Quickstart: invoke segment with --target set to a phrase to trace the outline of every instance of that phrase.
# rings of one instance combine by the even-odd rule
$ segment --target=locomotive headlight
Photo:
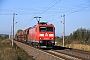
[[[53,40],[53,38],[49,38],[52,40]]]
[[[41,38],[40,37],[40,39],[41,39]]]
[[[43,41],[40,41],[41,44]]]
[[[51,41],[51,43],[54,43],[54,41]]]
[[[39,34],[39,36],[44,36],[44,34]]]
[[[54,34],[49,34],[49,36],[54,36]]]

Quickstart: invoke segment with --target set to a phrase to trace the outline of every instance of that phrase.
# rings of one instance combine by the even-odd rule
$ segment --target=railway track
[[[78,58],[67,54],[55,51],[51,50],[47,50],[49,51],[44,51],[58,58],[61,58],[65,60],[83,60],[80,58]]]
[[[80,56],[68,53],[58,51],[54,50],[50,51],[57,54],[58,54],[63,57],[64,57],[69,60],[89,60],[89,58],[81,57]]]
[[[85,59],[90,60],[90,52],[81,50],[74,49],[70,50],[71,49],[65,49],[67,50],[62,50],[64,53],[75,56],[81,58],[83,58],[85,60]],[[57,51],[60,52],[60,50]]]
[[[60,48],[59,46],[59,48],[55,49],[57,48],[53,49],[56,50],[58,52],[64,53],[70,55],[71,55],[75,57],[83,58],[85,60],[90,60],[90,52],[88,51],[86,51],[75,49],[63,47]]]
[[[28,45],[15,41],[16,44],[21,48],[25,50],[28,54],[33,56],[38,60],[90,60],[90,59],[86,57],[82,57],[77,55],[71,54],[70,50],[53,50],[55,49],[51,50],[53,49],[38,49],[34,47],[32,47]],[[66,53],[65,51],[66,51],[68,52]],[[72,50],[72,52],[73,52],[73,51]],[[33,52],[33,53],[32,54],[32,52]]]
[[[72,50],[73,52],[84,53],[82,54],[90,55],[90,52],[81,50],[73,49]]]

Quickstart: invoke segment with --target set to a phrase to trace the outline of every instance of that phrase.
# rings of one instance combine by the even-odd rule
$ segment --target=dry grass
[[[65,47],[77,49],[88,51],[90,51],[90,45],[80,44],[81,41],[78,40],[74,40],[76,41],[72,41],[69,45],[66,41],[65,43]],[[56,45],[58,46],[62,46],[62,44],[63,46],[62,41],[55,41],[57,42]]]
[[[14,47],[12,49],[11,41],[7,39],[8,40],[0,40],[0,60],[36,60],[32,58],[34,57],[30,56],[27,55],[29,54],[25,54],[27,53],[18,47],[14,44]],[[15,48],[17,47],[17,49]]]
[[[89,45],[79,44],[66,44],[65,47],[77,49],[88,51],[90,51],[90,46]],[[59,46],[62,46],[62,43],[58,43],[55,45]]]
[[[16,56],[17,58],[17,56],[15,52],[16,51],[12,49],[10,42],[10,40],[4,40],[0,41],[0,60],[17,60]]]
[[[88,51],[90,51],[90,46],[89,45],[77,44],[67,44],[66,47],[77,49]]]

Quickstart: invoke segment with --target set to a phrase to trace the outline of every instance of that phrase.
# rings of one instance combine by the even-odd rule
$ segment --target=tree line
[[[82,28],[78,28],[78,29],[71,33],[70,35],[66,36],[65,37],[65,44],[85,44],[90,45],[90,29]],[[60,44],[62,44],[62,42],[63,38],[58,36],[55,36],[55,40]]]
[[[0,34],[0,40],[3,40],[9,38],[9,35],[4,34]]]
[[[85,44],[89,44],[90,46],[90,30],[85,28],[78,28],[77,30],[70,34],[69,38],[71,41],[75,40],[73,41],[78,41],[78,43]]]

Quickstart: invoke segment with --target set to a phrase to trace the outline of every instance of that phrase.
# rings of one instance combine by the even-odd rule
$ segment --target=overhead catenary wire
[[[45,10],[41,13],[39,14],[43,14],[43,12],[45,12],[55,5],[60,1],[62,0],[59,0],[53,4],[53,5],[48,8],[47,7],[55,1],[56,0],[53,0],[50,4],[45,7],[46,8],[48,9]],[[19,22],[21,22],[20,20]],[[16,23],[18,23],[17,21]],[[14,10],[15,10],[15,9],[14,8]],[[32,19],[33,21],[33,18]],[[30,19],[30,21],[31,21],[31,20]]]
[[[81,4],[75,7],[71,7],[71,6],[58,6],[58,7],[55,7],[53,6],[53,8],[55,8],[55,9],[52,9],[52,11],[56,11],[57,9],[56,8],[58,8],[58,9],[65,9],[67,11],[74,9],[77,7],[79,8],[80,7],[86,4],[86,3],[88,3],[88,2],[85,2],[84,4]],[[32,10],[30,11],[25,11],[25,10],[29,10],[29,9],[39,9],[40,11],[43,11],[43,9],[40,8],[20,8],[20,9],[16,9],[14,8],[14,9],[2,9],[2,10],[6,10],[6,11],[9,10],[10,11],[10,10],[23,11],[23,12],[37,12]],[[7,14],[6,14],[6,12],[3,12],[4,13],[0,12],[0,15],[12,15],[12,14],[10,14],[10,12],[7,13]],[[64,7],[71,7],[71,9],[68,8],[69,10],[67,10]],[[30,14],[18,14],[18,15],[30,15]],[[45,7],[44,9],[49,6],[51,3]],[[64,11],[63,12],[57,12],[57,13],[64,13]],[[52,4],[55,0],[52,1]],[[35,14],[39,14],[39,12]],[[58,8],[58,7],[60,7],[60,8]],[[24,9],[26,9],[24,10]],[[51,10],[50,10],[51,11]],[[8,14],[9,13],[9,14]]]
[[[88,6],[86,6],[79,9],[73,11],[69,13],[65,14],[66,16],[72,14],[76,12],[78,12],[89,7],[90,5]],[[49,20],[48,22],[53,21],[53,20]],[[59,17],[55,19],[56,20],[59,18],[61,17]],[[62,12],[60,13],[66,13],[64,12],[66,11]]]
[[[52,6],[48,5],[51,7],[49,7],[40,13],[41,14],[45,13],[44,12],[45,10],[45,12],[51,8],[54,7],[54,5],[53,7],[54,3]],[[30,18],[27,20],[31,21],[35,18]],[[34,14],[31,16],[36,16]],[[23,22],[21,20],[18,22]],[[69,15],[71,13],[70,11]],[[54,1],[56,0],[52,0]],[[62,0],[58,0],[60,1]],[[62,13],[64,13],[63,11]],[[57,0],[57,2],[58,2],[58,1]],[[55,1],[55,3],[56,3],[56,2]],[[73,13],[73,12],[72,11],[72,13]],[[25,19],[24,18],[24,20],[25,20]]]
[[[59,12],[55,14],[61,14],[62,13],[64,13],[74,9],[79,8],[87,4],[86,3],[88,3],[88,2],[86,2],[82,4],[80,4],[74,7],[69,6],[70,8],[68,8],[68,10],[65,11]],[[63,6],[63,7],[68,7],[68,6]],[[49,16],[47,18],[44,19],[47,20],[47,18],[49,18]],[[52,9],[53,11],[54,9]],[[62,8],[65,9],[65,8]],[[55,15],[53,14],[53,15]],[[50,20],[48,22],[50,21]],[[55,7],[54,7],[55,8]],[[60,9],[61,9],[61,8]],[[71,8],[71,9],[70,9]],[[57,9],[56,10],[57,10]],[[51,21],[52,21],[52,20]]]
[[[53,6],[47,7],[55,1],[56,0],[53,0],[52,3],[51,3],[44,8],[49,7],[46,9],[41,13],[39,15],[43,14],[45,12],[51,8],[59,2],[62,0],[59,0],[52,5]],[[31,18],[33,19],[29,21],[31,21],[35,18]],[[37,14],[36,12],[35,16]]]
[[[35,15],[41,13],[39,12],[43,11],[43,9],[45,9],[55,1],[56,0],[54,0],[44,8],[35,14]]]
[[[42,14],[54,6],[62,0],[59,0],[52,5],[39,14],[40,16]]]
[[[67,15],[69,15],[73,13],[78,12],[89,7],[90,5],[89,6],[85,6],[81,8],[78,9],[66,14]]]
[[[58,6],[53,7],[55,10],[60,9],[58,10],[67,8],[69,9],[70,8],[75,8],[77,7],[78,8],[82,6],[86,6],[86,4],[90,4],[89,2],[87,2],[77,5],[70,5]],[[74,7],[74,6],[75,6],[76,7]]]
[[[5,14],[0,14],[1,15],[11,15],[13,14],[9,14],[3,13]]]
[[[48,17],[44,19],[46,21],[48,18],[53,17],[54,20],[54,15],[49,15]]]
[[[46,8],[47,7],[55,1],[56,0],[53,0],[50,4],[45,7]],[[35,18],[31,18],[32,19],[27,19],[30,21],[31,21]],[[35,14],[33,14],[32,17],[34,17]],[[41,10],[40,9],[40,11],[41,11]],[[39,12],[38,11],[38,13],[39,13]],[[37,14],[37,13],[36,12],[36,14]]]
[[[67,12],[73,10],[73,9],[77,9],[77,8],[84,7],[85,6],[85,3],[84,4],[77,5],[76,7],[71,7],[71,9],[68,9],[68,10],[61,12],[60,13],[64,13],[64,12]],[[59,13],[59,12],[58,13]]]
[[[38,7],[38,8],[19,8],[17,9],[17,8],[14,8],[14,9],[2,9],[0,8],[1,10],[6,10],[7,11],[9,10],[10,11],[11,10],[12,11],[12,10],[16,10],[16,11],[33,12],[37,11],[37,10],[34,11],[34,10],[31,10],[29,11],[29,9],[39,9],[40,11],[43,11],[43,9],[46,9],[50,4],[52,4],[55,0],[52,1],[51,3],[48,5],[46,7],[42,9]],[[52,10],[57,10],[56,8],[61,9],[62,8],[62,9],[66,9],[64,7],[71,7],[73,9],[74,7],[70,6],[69,4],[68,6],[58,6],[58,7],[55,7],[53,6],[53,8],[55,8],[55,9],[52,9]],[[81,7],[81,5],[83,6],[84,5],[89,2],[86,2],[84,4],[81,4],[75,7]],[[0,14],[0,15],[11,15],[11,14]],[[29,15],[29,14],[18,14],[18,15]],[[34,14],[39,14],[40,12]],[[25,11],[25,10],[28,10],[28,11]],[[1,11],[0,13],[2,13]],[[60,8],[57,8],[60,7]],[[26,9],[24,10],[24,9]],[[9,12],[10,13],[10,12]]]
[[[86,6],[84,7],[74,11],[67,14],[65,15],[69,15],[73,13],[78,12],[89,7],[90,6]]]
[[[40,11],[42,11],[41,8],[20,8],[20,9],[15,9],[15,8],[14,9],[2,9],[2,10],[6,10],[7,11],[7,10],[16,10],[16,11],[32,12],[32,11],[24,11],[28,9],[40,9]],[[88,2],[85,2],[84,4],[80,4],[79,6],[76,7],[81,7],[81,5],[85,5],[85,3],[88,3]],[[44,9],[47,8],[51,3],[53,3],[55,0],[54,0],[48,5]],[[11,15],[11,14],[0,14],[0,15]],[[18,15],[29,15],[29,14],[18,14]],[[64,9],[63,7],[68,7],[68,6],[64,6],[62,7]],[[57,7],[56,8],[53,6],[53,8],[55,8],[55,11]],[[75,9],[73,7],[70,8]],[[25,10],[22,9],[25,9]],[[70,7],[70,6],[69,7]],[[61,9],[61,8],[60,8]],[[20,10],[21,9],[21,10]],[[53,9],[54,10],[54,9]],[[39,13],[38,13],[39,14]]]

